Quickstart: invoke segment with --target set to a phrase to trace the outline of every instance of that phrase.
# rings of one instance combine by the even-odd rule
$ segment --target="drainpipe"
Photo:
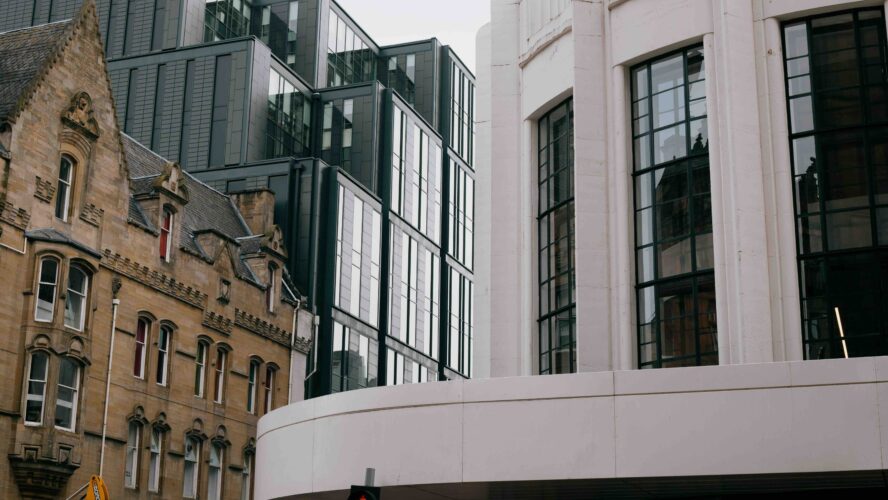
[[[118,308],[120,301],[116,296],[112,301],[112,315],[111,336],[109,358],[106,376],[105,401],[102,428],[99,477],[102,477],[103,473],[108,416],[110,389],[112,366],[114,353],[116,325]]]
[[[293,385],[293,374],[295,367],[295,347],[297,335],[297,324],[298,312],[301,307],[301,300],[297,299],[293,313],[291,335],[290,360],[288,388],[288,404],[292,402]]]

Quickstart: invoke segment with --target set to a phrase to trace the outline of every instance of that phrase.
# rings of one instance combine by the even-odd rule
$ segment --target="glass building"
[[[182,166],[215,188],[230,193],[267,188],[275,194],[274,221],[281,227],[289,255],[290,275],[317,315],[315,350],[306,380],[307,397],[365,387],[464,378],[472,375],[474,282],[474,77],[452,50],[434,38],[382,48],[333,0],[176,0],[147,7],[141,3],[96,0],[119,121],[127,134]],[[0,31],[72,17],[81,1],[0,0]]]

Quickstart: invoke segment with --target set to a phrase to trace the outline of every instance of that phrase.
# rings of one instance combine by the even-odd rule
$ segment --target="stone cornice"
[[[152,270],[129,259],[106,249],[102,260],[101,265],[165,294],[180,300],[199,309],[205,309],[207,301],[207,294],[177,281],[168,275]]]
[[[290,336],[289,332],[267,322],[239,309],[235,309],[235,324],[241,327],[259,335],[281,344],[289,346],[289,340]]]

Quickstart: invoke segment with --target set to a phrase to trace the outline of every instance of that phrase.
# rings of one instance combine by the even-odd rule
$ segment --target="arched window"
[[[273,399],[274,383],[276,372],[276,368],[269,364],[266,368],[265,383],[264,387],[265,395],[264,413],[267,413],[273,409]]]
[[[271,262],[268,266],[268,282],[266,290],[266,304],[268,312],[274,312],[275,308],[276,295],[275,292],[275,285],[277,281],[276,277],[277,273],[277,266]]]
[[[250,453],[245,453],[244,455],[242,473],[242,489],[241,500],[250,500],[252,496],[252,469],[253,455]]]
[[[160,427],[153,427],[151,432],[150,451],[150,456],[148,476],[148,491],[156,493],[160,492],[162,473],[162,459],[164,432]]]
[[[72,359],[66,357],[61,359],[58,381],[57,390],[55,414],[55,426],[60,429],[70,431],[74,431],[76,423],[80,375],[80,367],[78,363]]]
[[[59,261],[53,258],[45,257],[40,260],[40,265],[38,275],[38,283],[37,296],[35,310],[35,320],[42,322],[51,322],[54,315],[55,300],[57,295],[58,271]]]
[[[138,319],[135,340],[134,360],[133,369],[133,375],[140,379],[144,378],[146,357],[146,348],[151,322],[149,319],[142,317]]]
[[[49,358],[46,353],[37,351],[30,355],[30,359],[27,383],[25,415],[25,425],[40,425],[43,421],[44,404],[45,398],[47,377],[48,363]]]
[[[197,343],[197,350],[195,358],[195,380],[194,393],[196,397],[204,397],[204,389],[205,383],[207,358],[209,346],[208,342],[202,340]]]
[[[259,373],[260,362],[254,358],[250,363],[248,381],[247,411],[254,414],[256,413],[257,386]]]
[[[224,391],[225,375],[227,360],[227,350],[223,347],[217,347],[217,353],[215,367],[214,401],[216,403],[222,403],[224,398]]]
[[[185,443],[184,466],[183,489],[183,498],[196,498],[199,475],[200,442],[196,437],[190,436],[186,436]]]
[[[163,215],[162,224],[160,230],[160,257],[165,262],[169,262],[172,246],[172,235],[174,219],[174,214],[170,209],[165,207],[163,210]]]
[[[142,426],[137,420],[131,420],[128,426],[128,435],[126,448],[125,467],[125,487],[135,489],[138,484],[137,478]]]
[[[213,443],[210,450],[210,458],[208,464],[208,479],[207,496],[208,500],[218,500],[222,498],[223,473],[222,475],[224,456],[224,447],[219,443]]]
[[[67,221],[69,216],[74,167],[73,161],[68,156],[62,156],[60,163],[59,174],[56,198],[55,216],[63,221]]]
[[[162,325],[159,334],[157,344],[158,353],[157,354],[156,379],[156,384],[163,386],[167,385],[169,357],[169,351],[171,344],[172,328],[168,325]]]
[[[88,294],[88,289],[89,275],[82,267],[73,264],[68,271],[67,296],[65,302],[65,326],[72,328],[78,331],[82,331],[84,327]]]

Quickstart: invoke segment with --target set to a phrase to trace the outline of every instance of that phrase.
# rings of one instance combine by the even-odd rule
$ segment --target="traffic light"
[[[352,485],[348,499],[349,500],[381,500],[381,492],[379,487],[363,486],[358,486]]]

